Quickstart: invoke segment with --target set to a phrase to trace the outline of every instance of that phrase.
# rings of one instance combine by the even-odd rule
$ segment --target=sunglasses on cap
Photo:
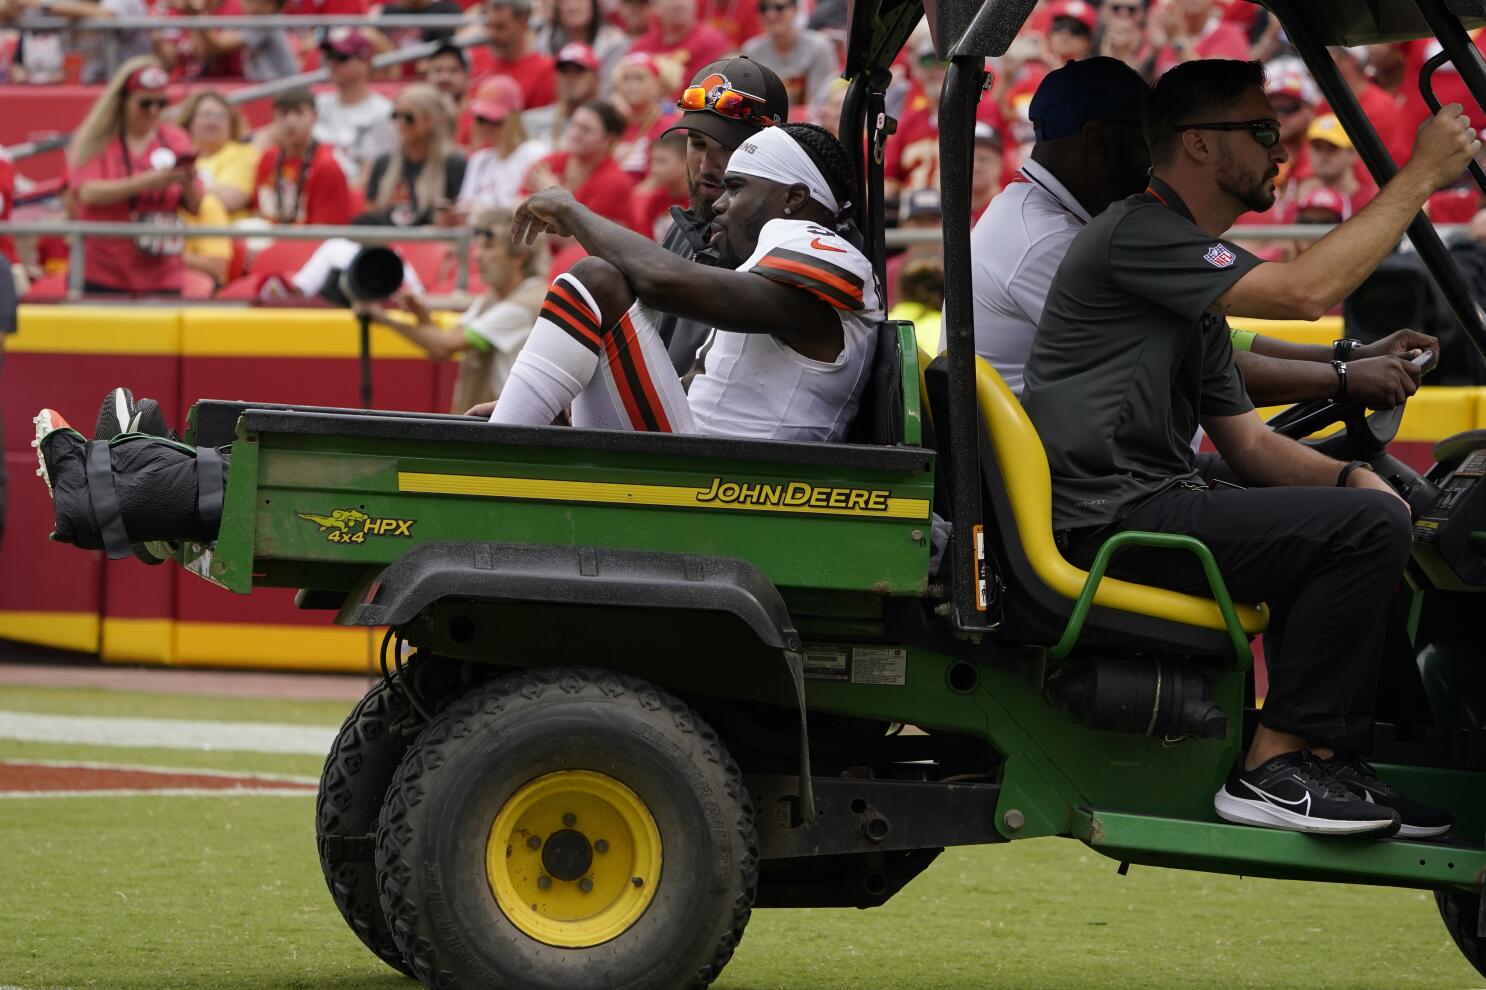
[[[1177,132],[1192,130],[1240,131],[1247,131],[1263,148],[1271,148],[1280,141],[1279,122],[1272,119],[1258,119],[1250,121],[1198,123],[1177,125],[1172,129]]]
[[[715,88],[710,90],[701,86],[692,86],[684,90],[676,105],[682,111],[711,111],[728,118],[764,126],[772,126],[776,121],[761,113],[765,101],[759,97],[728,88]]]
[[[137,105],[144,110],[164,110],[169,104],[169,100],[165,97],[144,97],[137,100]]]

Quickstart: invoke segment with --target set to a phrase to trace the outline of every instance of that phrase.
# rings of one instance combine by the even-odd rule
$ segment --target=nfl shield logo
[[[1236,255],[1223,244],[1217,243],[1208,249],[1204,257],[1207,262],[1215,267],[1220,269],[1230,267],[1236,260]]]

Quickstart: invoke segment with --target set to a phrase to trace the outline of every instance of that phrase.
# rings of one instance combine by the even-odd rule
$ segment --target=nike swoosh
[[[1292,801],[1281,799],[1264,791],[1245,781],[1241,781],[1245,786],[1265,801],[1287,809],[1297,811],[1305,816],[1309,814],[1311,803],[1311,796],[1308,792],[1300,799]]]
[[[815,238],[810,242],[810,246],[815,249],[825,251],[841,253],[846,253],[846,249],[838,247],[831,246],[822,242],[819,238]]]

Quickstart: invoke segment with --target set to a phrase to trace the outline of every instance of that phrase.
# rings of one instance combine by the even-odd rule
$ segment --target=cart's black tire
[[[393,730],[393,725],[408,716],[407,701],[396,685],[397,673],[390,682],[378,681],[359,702],[344,723],[329,752],[322,774],[316,805],[316,834],[320,863],[331,897],[355,935],[380,959],[409,977],[413,972],[399,950],[380,906],[375,867],[368,842],[347,844],[336,840],[345,837],[369,837],[375,833],[387,787],[412,739]]]
[[[382,904],[398,945],[424,985],[452,990],[639,990],[706,987],[731,957],[750,916],[759,874],[754,809],[739,769],[713,731],[682,702],[642,680],[596,669],[552,668],[508,675],[462,695],[429,724],[406,754],[387,793],[377,838],[376,861]],[[534,789],[554,781],[563,789],[574,779],[621,784],[654,827],[655,883],[632,885],[654,892],[612,935],[588,932],[573,941],[529,934],[538,906],[506,901],[526,928],[514,922],[495,895],[487,852],[509,882],[522,843],[493,838],[498,814],[514,815]],[[559,833],[547,832],[542,857]]]
[[[1476,936],[1478,914],[1480,907],[1480,895],[1459,891],[1436,891],[1436,901],[1443,921],[1454,942],[1466,958],[1482,975],[1486,975],[1486,940]]]

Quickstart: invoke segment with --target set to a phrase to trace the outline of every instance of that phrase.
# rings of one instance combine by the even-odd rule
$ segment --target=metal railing
[[[69,246],[67,298],[76,299],[83,297],[86,278],[83,241],[88,237],[130,237],[179,233],[184,239],[213,238],[322,241],[334,238],[343,238],[361,243],[416,242],[445,242],[455,246],[456,262],[454,272],[456,290],[463,291],[468,288],[468,255],[474,232],[468,227],[447,228],[430,226],[417,227],[305,225],[256,228],[233,226],[192,225],[168,231],[155,224],[81,221],[0,222],[0,235],[65,237]]]
[[[265,238],[275,240],[322,240],[341,237],[361,243],[412,242],[442,242],[454,245],[458,259],[467,259],[473,235],[471,228],[309,225],[260,227],[190,225],[179,229],[183,238],[223,237],[234,239]],[[163,233],[161,228],[152,224],[80,221],[0,222],[0,236],[53,236],[65,238],[69,243],[68,298],[81,298],[85,281],[83,241],[85,237],[128,237]],[[1336,227],[1328,224],[1238,226],[1231,229],[1224,236],[1234,240],[1264,241],[1283,240],[1317,240]],[[938,243],[943,236],[939,228],[897,228],[886,231],[886,247],[899,249],[913,244]],[[1443,238],[1468,235],[1469,224],[1441,224],[1434,227]],[[455,265],[455,288],[462,291],[468,288],[468,264],[462,262]]]
[[[1242,225],[1231,228],[1224,236],[1229,239],[1245,241],[1300,240],[1318,240],[1337,226],[1332,224],[1290,224],[1286,225]],[[886,243],[889,248],[905,247],[911,244],[936,243],[942,241],[942,230],[938,228],[896,228],[886,231]],[[1468,224],[1437,224],[1433,228],[1444,238],[1469,234]]]
[[[479,23],[479,17],[466,14],[400,14],[396,15],[330,15],[310,17],[295,15],[188,15],[176,17],[151,16],[80,19],[58,16],[23,17],[2,26],[28,31],[41,30],[62,30],[86,32],[107,32],[137,30],[191,29],[238,29],[255,28],[306,31],[340,27],[371,27],[390,30],[416,28],[457,30]]]

